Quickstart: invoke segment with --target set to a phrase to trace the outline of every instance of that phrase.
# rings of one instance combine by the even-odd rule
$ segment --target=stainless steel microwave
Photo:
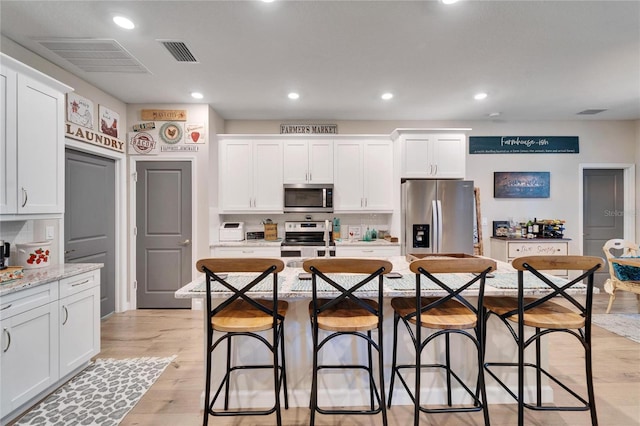
[[[284,212],[333,212],[333,184],[284,184]]]

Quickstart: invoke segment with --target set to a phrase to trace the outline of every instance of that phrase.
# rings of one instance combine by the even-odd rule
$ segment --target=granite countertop
[[[491,239],[507,241],[531,242],[544,242],[565,241],[571,241],[571,238],[530,238],[506,237],[490,236]]]
[[[24,269],[24,278],[0,283],[0,296],[4,296],[8,294],[57,280],[102,268],[105,265],[101,263],[66,263],[68,264],[52,265],[44,268],[34,269]]]
[[[311,299],[311,285],[309,280],[300,280],[298,276],[303,270],[299,265],[300,258],[288,258],[284,264],[293,266],[287,266],[279,275],[279,297],[290,300]],[[384,297],[405,297],[413,295],[415,291],[415,276],[409,269],[409,264],[404,256],[395,256],[388,259],[393,265],[393,271],[402,274],[402,279],[384,279]],[[500,296],[517,296],[517,272],[509,263],[496,261],[497,267],[494,278],[487,278],[485,288],[485,295]],[[203,274],[175,292],[175,298],[205,298],[204,276]],[[265,282],[259,284],[261,290],[251,293],[260,297],[272,297],[271,283]],[[535,295],[548,294],[548,287],[542,288],[535,284],[524,289],[525,295]],[[445,291],[429,285],[423,287],[422,296],[433,296],[442,295]],[[377,291],[370,287],[371,283],[360,294],[364,297],[373,297],[377,296]],[[222,290],[213,292],[213,298],[222,298],[229,297],[232,293]],[[441,274],[449,276],[445,281],[450,280],[453,286],[459,280],[452,276],[457,274]],[[478,290],[476,286],[465,291],[466,295],[473,296]],[[575,294],[584,294],[584,287],[570,290],[569,292]],[[238,283],[232,285],[240,284],[243,278],[241,274],[236,274]],[[569,281],[556,276],[554,280],[564,283]],[[466,276],[461,278],[471,278]]]
[[[262,239],[256,240],[249,240],[226,242],[214,242],[210,244],[210,248],[219,247],[271,247],[275,246],[277,247],[281,246],[283,240],[279,239],[276,241],[269,241]],[[345,240],[335,240],[335,246],[400,246],[399,242],[392,243],[383,239],[376,239],[378,240],[368,241],[357,240],[353,241]]]

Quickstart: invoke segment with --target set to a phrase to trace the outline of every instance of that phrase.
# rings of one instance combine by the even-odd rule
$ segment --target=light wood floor
[[[201,312],[185,310],[140,310],[114,315],[102,322],[102,351],[99,358],[117,358],[178,355],[174,361],[120,424],[124,425],[185,426],[202,424],[202,410],[199,402],[202,389],[203,366]],[[640,344],[614,334],[598,327],[594,327],[593,334],[594,363],[593,367],[599,424],[607,426],[625,426],[640,425]],[[577,383],[584,383],[583,352],[574,345],[564,345],[560,339],[551,339],[551,371],[569,382],[575,377]],[[526,425],[585,425],[590,423],[588,412],[526,412]],[[482,413],[460,414],[421,415],[421,425],[461,425],[482,424]],[[316,415],[316,425],[381,425],[381,416],[328,416]],[[489,406],[492,425],[516,425],[517,417],[516,406],[512,404]],[[275,415],[269,416],[228,418],[210,417],[210,425],[275,425]],[[393,406],[388,412],[390,425],[412,425],[412,406]],[[309,423],[309,411],[306,407],[283,410],[284,425],[304,425]],[[620,292],[611,313],[639,312],[635,296],[636,295]],[[608,294],[595,295],[594,313],[605,313]]]

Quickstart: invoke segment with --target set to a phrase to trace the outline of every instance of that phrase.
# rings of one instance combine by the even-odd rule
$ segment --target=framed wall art
[[[102,133],[115,138],[119,138],[119,115],[118,113],[103,105],[99,105],[99,114],[100,130]]]
[[[92,101],[72,92],[67,94],[67,121],[89,129],[93,129],[94,105]]]
[[[550,198],[550,172],[494,172],[494,198]]]

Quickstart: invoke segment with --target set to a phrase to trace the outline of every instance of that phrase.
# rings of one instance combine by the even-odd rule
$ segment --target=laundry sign
[[[579,140],[578,136],[469,136],[469,154],[511,154],[515,153],[544,154],[570,154],[579,153]]]

